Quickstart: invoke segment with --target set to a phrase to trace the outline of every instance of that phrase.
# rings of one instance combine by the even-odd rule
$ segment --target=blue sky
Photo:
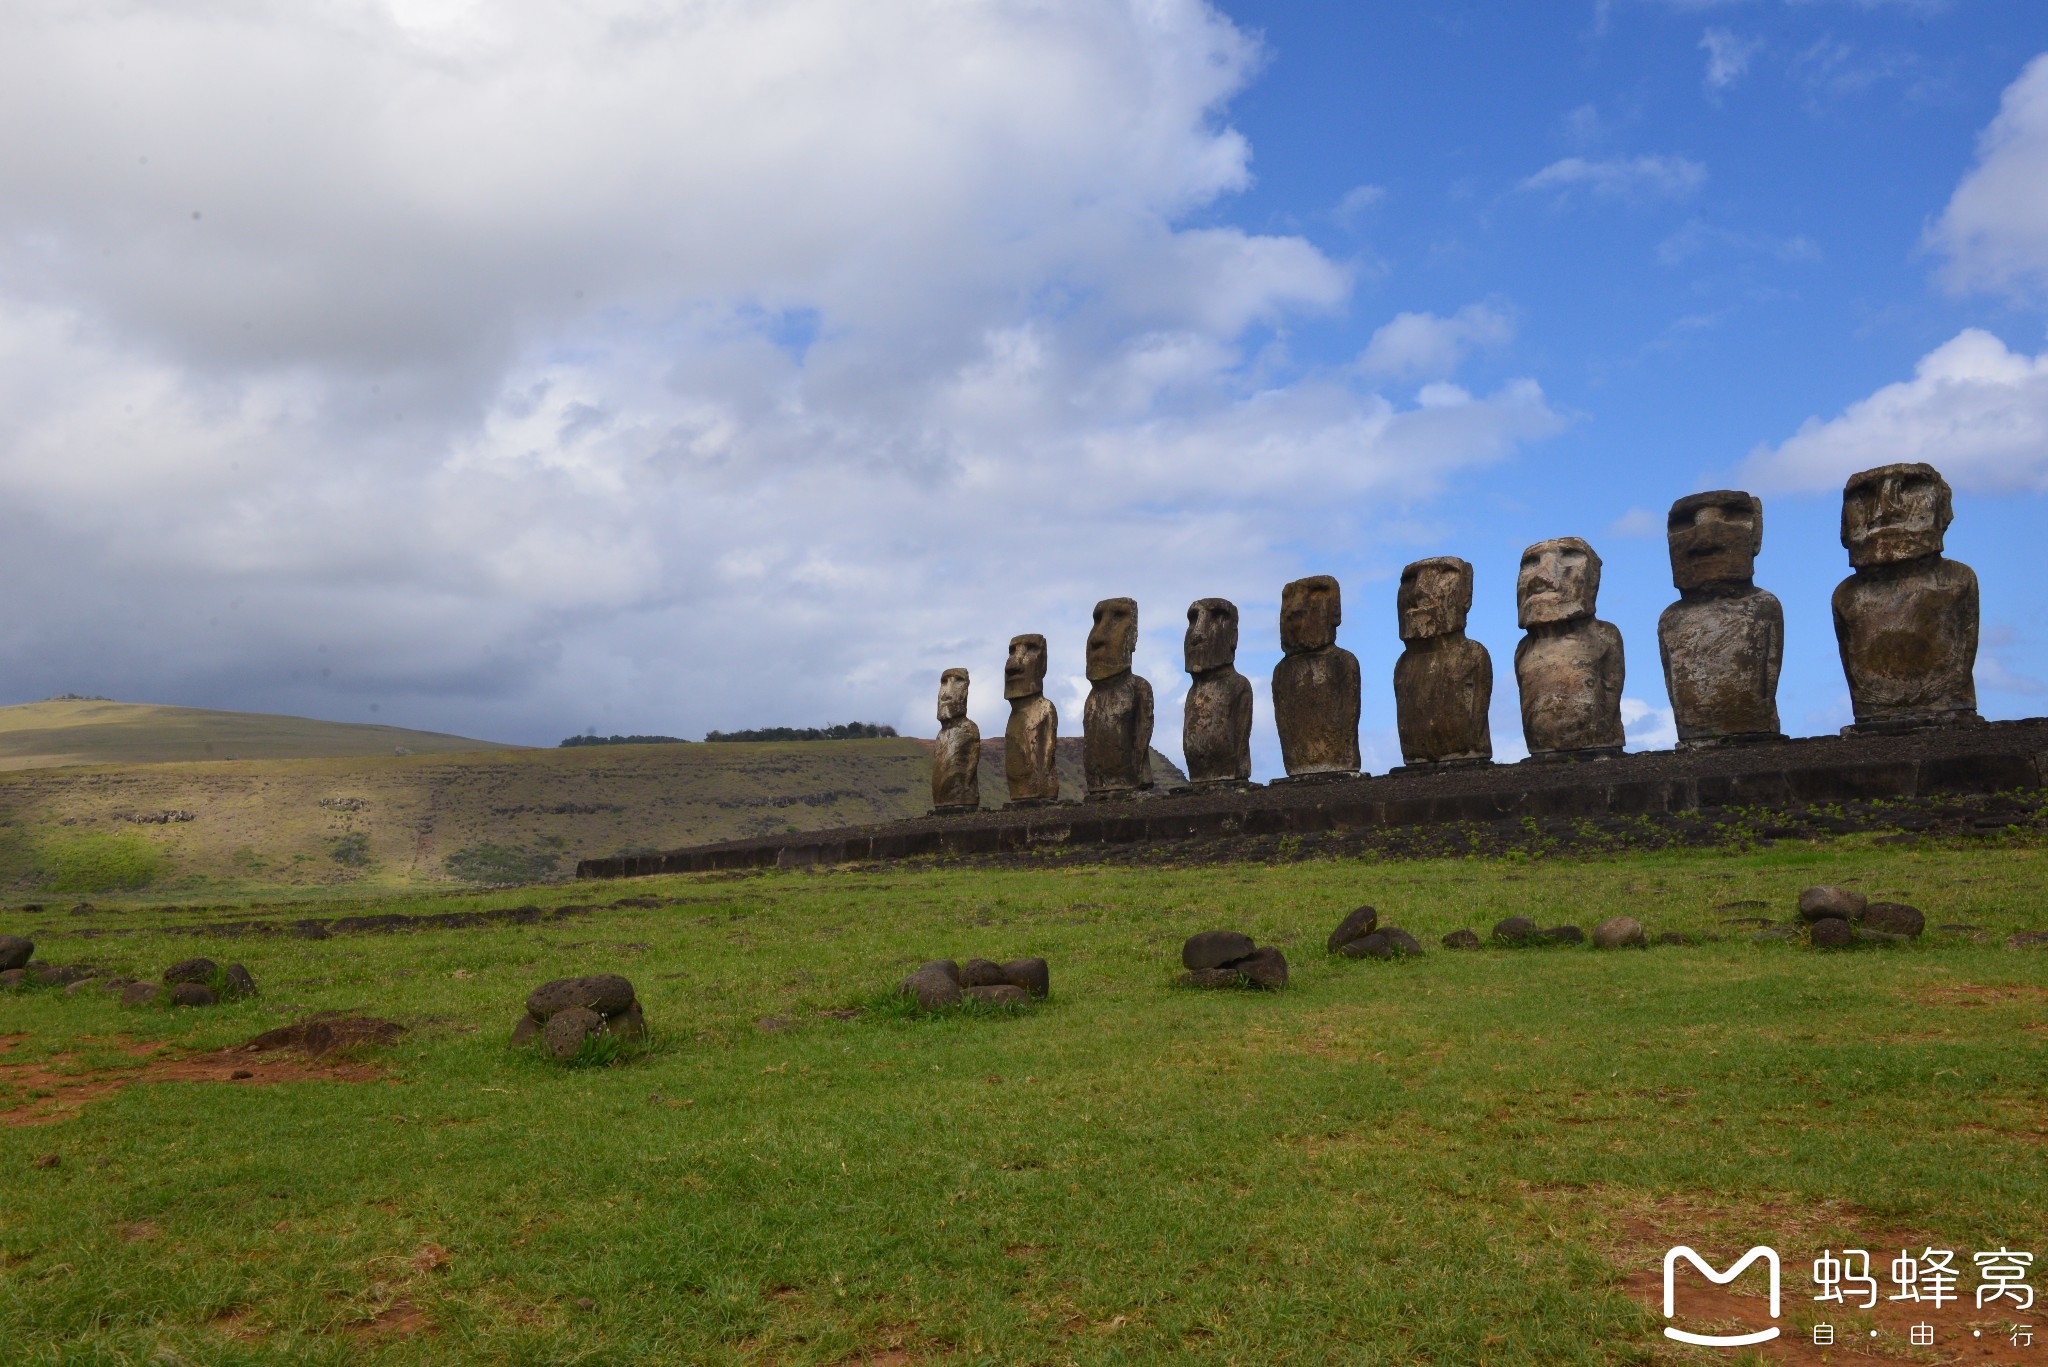
[[[1673,595],[1659,527],[1671,500],[1700,488],[1750,487],[1767,502],[1760,578],[1786,605],[1785,726],[1822,734],[1849,719],[1825,603],[1847,564],[1836,537],[1840,480],[1866,464],[1931,459],[1958,490],[1949,546],[1983,581],[1982,710],[1997,718],[2041,713],[2048,662],[2035,532],[2048,470],[2048,13],[2029,1],[1350,5],[1051,0],[762,1],[314,0],[288,6],[17,7],[0,18],[0,562],[15,591],[0,637],[0,699],[65,691],[406,724],[544,744],[581,730],[681,733],[864,717],[928,735],[939,670],[968,666],[983,732],[1000,732],[1002,643],[1021,630],[1052,638],[1055,700],[1077,730],[1087,612],[1098,597],[1136,596],[1164,750],[1178,755],[1182,613],[1194,597],[1232,596],[1243,608],[1259,775],[1278,769],[1267,698],[1280,584],[1302,573],[1337,573],[1364,676],[1367,764],[1392,764],[1393,577],[1408,559],[1455,552],[1477,566],[1473,632],[1496,656],[1496,752],[1517,755],[1512,568],[1528,542],[1581,534],[1606,560],[1601,610],[1627,640],[1632,741],[1669,743],[1653,627]]]

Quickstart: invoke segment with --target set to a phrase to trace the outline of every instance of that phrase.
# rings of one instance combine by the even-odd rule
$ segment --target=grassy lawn
[[[7,1362],[1000,1363],[1692,1362],[1730,1359],[1663,1341],[1651,1300],[1665,1247],[1683,1241],[1717,1257],[1769,1242],[1785,1255],[1787,1343],[1815,1319],[1806,1272],[1822,1248],[1867,1247],[1883,1261],[1909,1238],[1959,1250],[2048,1248],[2048,951],[2005,948],[2011,931],[2048,928],[2047,847],[2017,841],[1925,848],[1848,841],[1825,846],[1544,861],[1329,862],[1194,869],[905,869],[639,881],[348,905],[347,913],[597,902],[589,914],[535,926],[224,940],[163,933],[166,920],[230,920],[235,910],[0,913],[0,932],[29,932],[43,957],[149,976],[193,953],[249,965],[263,998],[201,1011],[125,1010],[97,992],[0,994],[0,1111],[62,1104],[49,1074],[106,1080],[140,1068],[134,1042],[216,1051],[311,1009],[364,1010],[411,1027],[368,1080],[164,1081],[104,1090],[53,1123],[0,1125],[0,1341]],[[656,1037],[648,1055],[610,1068],[565,1071],[503,1044],[528,989],[553,976],[613,969],[633,979]],[[1019,1017],[830,1016],[868,1003],[923,958],[1048,958],[1053,998]],[[1834,954],[1749,939],[1730,917],[1787,916],[1800,886],[1841,880],[1927,911],[1923,944]],[[1642,951],[1435,949],[1440,934],[1518,914],[1586,927],[1615,912],[1723,941]],[[1286,949],[1294,981],[1278,995],[1173,989],[1182,937],[1219,925]],[[1420,962],[1327,959],[1323,936],[1361,900],[1432,947]],[[1904,1344],[1901,1319],[1850,1312],[1833,1320],[1877,1358],[1949,1360]],[[2015,1318],[1975,1308],[1965,1300],[1931,1316],[1947,1344]]]

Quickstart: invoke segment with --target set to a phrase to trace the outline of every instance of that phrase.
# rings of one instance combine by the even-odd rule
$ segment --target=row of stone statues
[[[1897,464],[1860,472],[1845,487],[1841,534],[1853,571],[1832,596],[1835,630],[1856,720],[1849,733],[1884,733],[1977,721],[1973,669],[1978,640],[1978,590],[1973,571],[1941,554],[1953,513],[1950,486],[1931,465]],[[1713,491],[1674,502],[1666,525],[1672,577],[1680,596],[1659,619],[1659,649],[1681,749],[1782,740],[1775,697],[1783,651],[1783,609],[1752,577],[1762,538],[1762,502],[1744,491]],[[1619,629],[1595,616],[1602,561],[1587,541],[1564,536],[1527,548],[1517,578],[1518,621],[1525,634],[1514,654],[1523,725],[1531,761],[1610,758],[1622,751],[1623,646]],[[1473,566],[1446,555],[1407,565],[1396,602],[1403,650],[1393,672],[1403,773],[1490,764],[1491,658],[1464,630],[1473,596]],[[1359,775],[1360,672],[1357,657],[1336,644],[1342,600],[1336,579],[1315,575],[1284,586],[1272,702],[1288,783]],[[1088,639],[1083,754],[1088,796],[1100,800],[1149,790],[1153,699],[1149,683],[1132,672],[1139,610],[1129,597],[1099,602]],[[1184,709],[1183,745],[1190,781],[1205,789],[1249,784],[1252,685],[1235,667],[1239,610],[1227,600],[1205,597],[1189,606],[1183,658],[1192,679]],[[1056,708],[1044,695],[1045,637],[1024,634],[1011,640],[1004,687],[1012,708],[1004,755],[1011,806],[1056,801]],[[978,808],[979,732],[966,715],[968,671],[955,668],[942,675],[932,798],[940,813]]]

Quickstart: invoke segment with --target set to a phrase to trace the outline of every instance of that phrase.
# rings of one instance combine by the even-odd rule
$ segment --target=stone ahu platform
[[[1201,792],[1186,788],[1120,801],[1055,804],[732,841],[662,853],[581,860],[579,878],[606,878],[1021,851],[1040,846],[1108,845],[1225,836],[1320,832],[1524,818],[1627,816],[1728,807],[1783,808],[1815,803],[1989,793],[2048,787],[2048,718],[1890,736],[1828,737],[1691,752],[1644,752],[1578,763],[1514,763],[1439,772]]]

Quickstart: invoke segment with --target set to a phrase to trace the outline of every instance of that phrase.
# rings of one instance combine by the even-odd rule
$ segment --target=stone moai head
[[[948,668],[942,673],[937,704],[937,719],[943,725],[964,719],[966,715],[969,689],[969,673],[965,668]]]
[[[1763,528],[1761,501],[1747,492],[1725,490],[1691,494],[1674,502],[1667,518],[1667,538],[1674,585],[1682,592],[1702,589],[1718,584],[1747,584],[1753,579],[1755,558],[1761,547]]]
[[[1443,556],[1417,561],[1406,566],[1401,574],[1397,603],[1400,637],[1405,641],[1446,636],[1464,631],[1473,595],[1473,567],[1459,557]]]
[[[1312,576],[1288,583],[1283,589],[1280,624],[1280,636],[1283,652],[1291,655],[1334,646],[1341,619],[1341,596],[1338,581],[1331,576]]]
[[[1012,637],[1005,667],[1005,698],[1012,701],[1041,695],[1047,668],[1046,638],[1039,634],[1025,634]]]
[[[1184,662],[1187,673],[1197,674],[1233,665],[1238,644],[1239,614],[1234,603],[1218,598],[1205,598],[1194,602],[1188,609],[1188,625],[1184,642]]]
[[[1933,466],[1922,463],[1899,463],[1875,468],[1853,475],[1845,485],[1840,540],[1848,550],[1852,567],[1858,569],[1893,564],[1942,553],[1945,531],[1953,519],[1951,487]]]
[[[1093,612],[1093,625],[1087,639],[1086,674],[1091,683],[1113,678],[1131,669],[1138,632],[1138,608],[1135,600],[1125,597],[1099,601]]]
[[[1576,537],[1562,537],[1539,542],[1527,548],[1522,557],[1517,584],[1518,618],[1520,627],[1562,624],[1594,616],[1602,562],[1588,542]]]

